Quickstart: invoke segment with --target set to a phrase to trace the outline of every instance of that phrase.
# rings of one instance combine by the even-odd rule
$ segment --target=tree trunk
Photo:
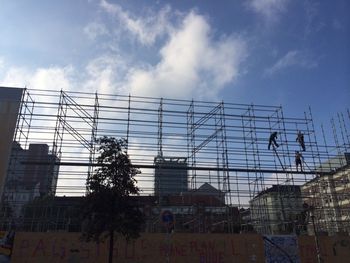
[[[112,263],[113,263],[113,257],[114,241],[114,231],[112,230],[111,229],[110,234],[109,250],[109,261],[107,262]]]

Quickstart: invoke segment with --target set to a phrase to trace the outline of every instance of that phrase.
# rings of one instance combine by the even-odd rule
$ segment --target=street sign
[[[168,230],[172,229],[174,227],[175,219],[173,213],[169,210],[163,210],[161,214],[161,219],[162,223],[166,226]]]

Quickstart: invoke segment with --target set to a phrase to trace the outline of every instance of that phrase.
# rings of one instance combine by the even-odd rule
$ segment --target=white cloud
[[[144,45],[151,45],[156,41],[157,37],[162,35],[166,33],[169,29],[170,23],[169,25],[168,19],[170,12],[170,7],[166,6],[157,13],[153,13],[153,12],[142,17],[134,17],[126,11],[122,9],[122,7],[116,4],[111,4],[105,0],[101,0],[100,5],[106,12],[112,15],[119,21],[123,28],[125,30],[129,32],[133,35]]]
[[[143,96],[188,98],[195,97],[214,99],[220,90],[237,79],[240,72],[241,64],[247,56],[247,49],[245,41],[241,38],[236,36],[225,36],[216,41],[211,33],[211,28],[206,19],[193,11],[186,14],[180,14],[176,11],[170,14],[171,8],[167,6],[156,13],[150,9],[146,15],[136,16],[126,11],[116,4],[112,4],[105,0],[100,0],[100,7],[115,20],[116,24],[105,26],[87,26],[85,32],[93,38],[100,33],[110,32],[109,39],[105,42],[112,46],[118,45],[121,31],[123,31],[123,41],[131,36],[143,45],[157,47],[160,52],[153,57],[160,59],[152,64],[146,62],[126,63],[127,54],[118,48],[114,49],[107,48],[113,55],[103,55],[90,61],[85,69],[85,79],[84,88],[90,91],[96,90],[111,94],[116,92]],[[172,14],[177,14],[175,21],[170,18]],[[104,43],[99,43],[101,47]],[[161,41],[156,42],[157,38]]]
[[[272,66],[270,68],[266,69],[264,74],[268,76],[272,75],[286,68],[294,66],[300,67],[306,69],[310,69],[314,68],[318,66],[318,62],[310,57],[306,52],[295,50],[293,50],[288,52],[282,57]]]
[[[247,2],[247,7],[256,13],[262,16],[268,22],[275,22],[279,19],[280,15],[286,11],[287,3],[288,5],[289,0],[249,0],[251,1]]]
[[[72,66],[68,66],[62,68],[58,67],[54,67],[46,69],[38,69],[35,74],[32,81],[31,85],[36,88],[40,89],[65,90],[70,90],[74,89],[71,77],[74,73],[74,70]]]
[[[88,36],[88,38],[93,40],[100,36],[108,34],[108,31],[104,24],[99,23],[95,22],[91,22],[93,23],[89,23],[84,29],[84,33]]]
[[[227,84],[235,80],[239,74],[239,67],[247,54],[246,45],[244,41],[238,37],[229,37],[223,38],[218,41],[213,40],[210,30],[210,26],[203,17],[191,11],[184,20],[180,28],[171,31],[168,42],[160,49],[161,59],[157,65],[142,69],[136,68],[130,71],[127,84],[133,95],[152,96],[192,98],[192,96],[203,98],[212,98]]]
[[[74,74],[74,70],[72,66],[67,66],[65,67],[59,67],[39,68],[33,71],[31,71],[25,68],[17,67],[12,67],[5,73],[0,85],[18,87],[24,87],[47,90],[71,90],[74,88],[71,79]]]
[[[7,71],[0,82],[9,85],[39,89],[66,90],[74,90],[114,94],[129,94],[143,96],[181,98],[216,99],[220,91],[229,84],[234,83],[241,71],[241,65],[247,55],[247,46],[245,41],[237,36],[222,36],[215,39],[210,26],[204,17],[194,12],[189,12],[183,19],[182,23],[173,23],[167,22],[167,29],[163,44],[159,45],[158,62],[151,64],[129,61],[126,54],[118,50],[102,54],[92,59],[84,67],[77,69],[72,66],[62,67],[54,66],[46,68],[31,69],[12,67]],[[102,0],[101,5],[111,13],[121,15],[119,6],[110,4]],[[104,30],[104,26],[95,25],[86,30],[87,34],[91,33],[91,37],[95,37]],[[154,30],[153,24],[142,24],[142,34]],[[146,40],[140,35],[140,39],[146,43],[152,43],[158,34],[154,34],[150,39]],[[158,17],[155,21],[159,21],[159,17],[166,19],[162,10],[154,17]],[[141,17],[134,21],[142,21]],[[129,15],[124,18],[129,20]]]
[[[320,3],[316,1],[311,1],[307,0],[304,2],[305,20],[306,20],[304,32],[304,37],[307,37],[312,34],[315,33],[322,31],[326,25],[321,16],[320,15]]]
[[[111,94],[116,92],[117,86],[120,80],[120,76],[117,72],[125,74],[126,68],[123,61],[120,57],[103,55],[89,61],[89,62],[83,70],[76,70],[73,66],[69,65],[64,67],[54,66],[46,68],[39,68],[32,70],[21,67],[11,67],[5,72],[3,77],[0,81],[0,85],[4,86],[21,87],[25,87],[35,89],[48,90],[81,91],[107,93]]]
[[[86,76],[85,81],[83,84],[83,88],[89,92],[93,92],[98,91],[99,93],[112,94],[116,93],[117,91],[121,92],[120,87],[123,86],[119,83],[122,81],[122,75],[127,71],[127,67],[122,57],[114,55],[103,55],[90,61],[85,68]]]

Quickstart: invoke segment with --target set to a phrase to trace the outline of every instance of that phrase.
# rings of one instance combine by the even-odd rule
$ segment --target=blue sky
[[[195,1],[185,0],[162,1],[98,0],[24,1],[0,0],[0,85],[47,89],[57,89],[129,94],[145,96],[210,100],[224,100],[228,102],[282,105],[287,116],[301,116],[311,105],[316,125],[325,124],[338,112],[345,112],[350,103],[350,2],[346,0],[328,1],[304,0],[255,0],[239,1],[225,0],[217,1],[207,0]]]

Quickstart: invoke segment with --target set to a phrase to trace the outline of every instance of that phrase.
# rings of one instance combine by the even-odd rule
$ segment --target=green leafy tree
[[[87,192],[83,206],[83,230],[83,239],[88,241],[93,240],[97,242],[109,237],[109,263],[113,261],[114,234],[119,233],[128,238],[138,238],[144,222],[143,214],[132,202],[130,196],[139,195],[139,189],[136,184],[135,176],[141,172],[133,167],[126,151],[126,143],[125,139],[117,139],[105,136],[97,140],[99,154],[97,161],[98,167],[87,181]]]

